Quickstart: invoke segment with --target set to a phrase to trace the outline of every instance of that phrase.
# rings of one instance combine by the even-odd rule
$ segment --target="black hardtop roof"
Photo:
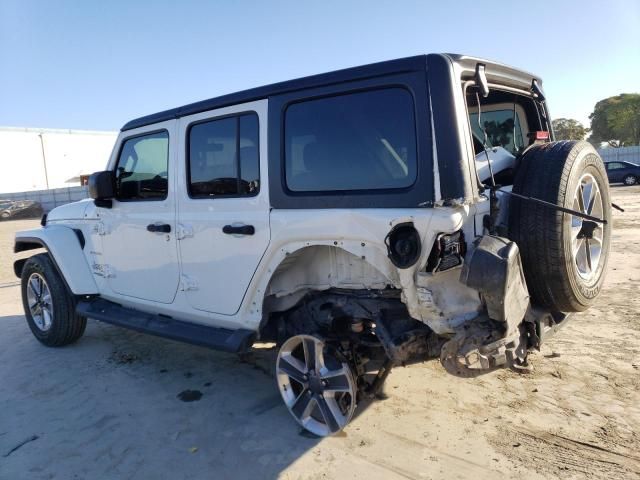
[[[418,55],[339,70],[300,78],[245,90],[197,102],[134,119],[126,123],[121,130],[125,131],[160,122],[227,106],[263,99],[273,95],[287,93],[299,90],[377,77],[397,73],[404,73],[426,69],[428,55]],[[531,79],[536,77],[526,72],[514,69],[505,65],[473,57],[454,54],[432,54],[446,56],[451,61],[462,65],[481,62],[491,66],[514,77]]]

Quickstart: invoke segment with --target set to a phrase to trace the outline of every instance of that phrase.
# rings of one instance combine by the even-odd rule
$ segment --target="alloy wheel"
[[[349,422],[356,408],[356,383],[349,365],[345,362],[341,362],[331,351],[323,340],[310,335],[296,335],[287,340],[279,350],[276,367],[276,377],[281,395],[289,411],[302,427],[319,436],[332,435],[342,430]]]
[[[588,220],[575,216],[571,216],[571,249],[572,257],[581,278],[590,282],[594,277],[597,271],[604,245],[604,224]],[[585,173],[580,179],[574,196],[573,209],[598,218],[603,218],[604,210],[602,194],[595,178],[590,173]]]
[[[29,278],[27,284],[27,301],[31,316],[37,328],[44,332],[48,331],[51,327],[54,318],[52,298],[49,287],[43,276],[38,273],[32,273]]]

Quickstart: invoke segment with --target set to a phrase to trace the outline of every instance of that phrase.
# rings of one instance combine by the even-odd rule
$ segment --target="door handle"
[[[225,225],[222,230],[225,234],[248,235],[255,235],[255,230],[254,226],[250,225],[241,225],[237,226],[231,225]]]
[[[151,224],[147,226],[147,231],[154,233],[170,233],[171,231],[171,226],[168,224]]]

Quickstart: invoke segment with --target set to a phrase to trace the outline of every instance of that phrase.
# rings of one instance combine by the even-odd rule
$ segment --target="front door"
[[[175,194],[172,187],[176,184],[173,174],[175,162],[176,144],[174,136],[176,121],[172,120],[139,130],[122,139],[115,165],[115,179],[116,196],[111,209],[101,208],[100,213],[103,232],[102,238],[105,269],[104,273],[113,292],[120,295],[167,304],[173,302],[179,281],[179,267],[175,231]]]
[[[182,267],[182,288],[191,306],[196,309],[226,315],[233,315],[238,311],[250,282],[270,241],[266,146],[267,101],[263,100],[186,117],[179,120],[179,129],[186,161],[179,163],[185,170],[178,180],[180,196],[178,207],[179,248]]]

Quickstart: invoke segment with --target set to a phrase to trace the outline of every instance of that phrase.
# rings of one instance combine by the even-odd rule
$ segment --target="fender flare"
[[[86,261],[83,250],[84,246],[84,239],[81,233],[69,227],[60,225],[49,225],[43,228],[17,232],[15,238],[14,253],[41,248],[46,249],[58,271],[73,294],[78,295],[93,295],[98,294],[98,289],[89,266]],[[14,261],[14,272],[20,277],[26,259]]]

